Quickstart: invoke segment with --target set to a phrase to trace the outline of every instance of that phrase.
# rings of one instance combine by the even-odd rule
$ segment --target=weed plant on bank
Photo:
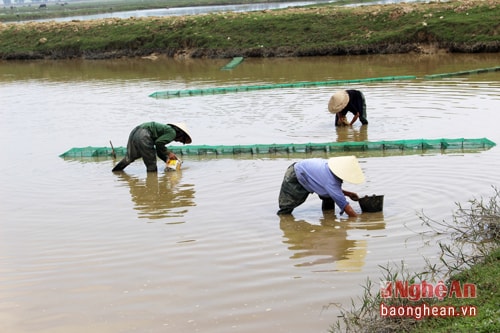
[[[498,278],[500,274],[500,194],[498,189],[494,188],[494,195],[488,199],[471,199],[467,208],[458,203],[452,221],[435,221],[422,214],[420,217],[423,224],[429,227],[430,233],[421,236],[426,237],[438,235],[450,235],[450,240],[446,243],[442,241],[438,243],[440,251],[440,262],[436,263],[427,262],[427,268],[424,272],[412,273],[403,261],[398,265],[390,264],[381,268],[383,272],[381,281],[407,281],[409,285],[420,285],[428,283],[438,286],[444,282],[443,290],[450,292],[443,300],[438,297],[395,297],[384,298],[381,294],[381,285],[368,279],[365,285],[363,294],[357,302],[352,301],[352,310],[341,309],[341,318],[331,327],[330,332],[464,332],[500,332],[500,296]],[[453,317],[447,316],[406,317],[402,316],[382,316],[382,303],[387,307],[452,307],[458,310],[473,310]],[[469,289],[459,290],[458,286],[474,286],[473,294]]]
[[[498,52],[500,48],[498,33],[500,26],[500,8],[496,0],[471,0],[440,3],[405,3],[390,5],[376,5],[346,8],[333,4],[265,11],[241,13],[222,13],[190,16],[93,20],[85,21],[9,24],[0,24],[0,59],[55,59],[85,57],[91,59],[144,56],[154,53],[169,56],[225,58],[238,56],[249,57],[321,56],[332,55],[426,52],[430,49],[442,49],[452,52]]]

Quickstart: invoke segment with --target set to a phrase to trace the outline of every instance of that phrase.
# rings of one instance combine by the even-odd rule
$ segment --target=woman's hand
[[[169,152],[168,155],[167,154],[169,160],[176,160],[178,159],[176,155],[172,152]]]
[[[358,194],[355,193],[351,193],[349,196],[350,199],[354,201],[358,201],[359,199],[359,198]]]
[[[351,200],[356,201],[360,200],[359,199],[359,197],[357,193],[347,191],[343,190],[344,195],[348,196]]]

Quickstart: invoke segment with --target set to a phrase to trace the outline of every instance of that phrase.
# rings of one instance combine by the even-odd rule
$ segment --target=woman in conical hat
[[[364,183],[364,175],[355,156],[342,156],[340,157],[333,157],[327,160],[318,158],[306,159],[290,165],[285,174],[282,184],[279,196],[279,210],[276,214],[291,214],[293,210],[304,202],[311,193],[316,193],[322,200],[323,204],[322,206],[323,210],[334,209],[335,204],[339,207],[341,215],[345,212],[349,217],[355,217],[357,214],[346,199],[346,196],[355,201],[359,199],[356,193],[347,191],[342,189],[343,181],[355,184]]]
[[[328,104],[328,110],[335,115],[335,126],[342,126],[347,125],[351,126],[359,119],[362,124],[364,125],[368,124],[366,110],[366,103],[363,92],[356,90],[341,90],[334,93],[331,97]],[[347,113],[350,112],[354,115],[350,122],[347,119]]]
[[[166,145],[173,141],[181,142],[188,145],[192,140],[186,125],[183,123],[172,123],[166,124],[155,122],[147,122],[135,127],[131,132],[128,139],[126,156],[112,169],[113,172],[122,170],[131,163],[137,159],[142,157],[143,161],[146,166],[148,172],[157,172],[157,156],[166,163],[170,159],[177,159],[177,156],[166,148]]]

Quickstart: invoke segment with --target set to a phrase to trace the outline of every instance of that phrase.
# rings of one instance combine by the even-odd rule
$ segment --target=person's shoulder
[[[168,124],[167,124],[153,121],[149,123],[152,127],[153,126],[158,129],[169,129],[173,127]]]
[[[300,163],[302,165],[308,165],[312,166],[313,165],[317,166],[326,165],[328,164],[328,160],[321,158],[307,158],[309,159],[305,159],[298,162],[296,163]]]
[[[325,162],[326,164],[327,160],[323,158],[312,157],[314,158],[310,158],[304,159],[298,162]]]

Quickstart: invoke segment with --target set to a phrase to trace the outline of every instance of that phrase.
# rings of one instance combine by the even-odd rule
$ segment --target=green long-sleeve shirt
[[[154,142],[158,157],[162,160],[166,162],[167,158],[167,154],[168,150],[165,146],[176,138],[177,134],[175,130],[172,126],[165,124],[154,122],[148,122],[140,125],[141,128],[148,129]]]

